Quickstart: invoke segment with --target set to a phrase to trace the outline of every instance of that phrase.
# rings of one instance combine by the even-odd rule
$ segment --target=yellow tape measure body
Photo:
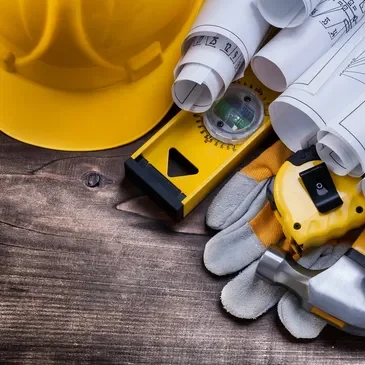
[[[273,196],[275,204],[275,213],[278,220],[282,225],[285,236],[291,243],[293,248],[297,247],[300,252],[315,247],[320,246],[328,241],[342,237],[351,230],[361,227],[365,222],[365,198],[361,191],[358,191],[357,187],[361,179],[348,176],[339,176],[329,171],[330,176],[333,182],[337,194],[342,201],[341,205],[334,209],[322,214],[315,205],[302,180],[300,173],[316,166],[326,166],[317,157],[300,163],[293,163],[293,160],[287,160],[280,169],[275,179],[273,191]]]
[[[180,219],[184,217],[221,182],[224,178],[240,164],[245,156],[265,138],[271,130],[270,122],[267,109],[269,104],[277,97],[276,93],[267,89],[256,79],[251,70],[247,70],[245,77],[238,82],[253,90],[261,99],[264,105],[264,119],[261,126],[241,143],[235,145],[222,142],[212,136],[204,125],[203,115],[187,113],[183,111],[179,113],[128,159],[125,164],[126,175],[154,200],[161,205],[174,219]],[[177,176],[169,173],[169,165],[172,159],[178,160],[182,165],[187,165],[189,171],[181,176]]]

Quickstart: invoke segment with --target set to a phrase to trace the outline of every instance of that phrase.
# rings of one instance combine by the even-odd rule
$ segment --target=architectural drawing
[[[355,58],[353,58],[349,64],[344,70],[341,74],[341,76],[345,76],[353,79],[365,84],[365,51],[363,51]]]
[[[320,23],[327,30],[331,40],[333,40],[352,29],[364,15],[365,9],[365,0],[321,0],[317,7],[314,10],[311,15],[313,18],[317,18]]]

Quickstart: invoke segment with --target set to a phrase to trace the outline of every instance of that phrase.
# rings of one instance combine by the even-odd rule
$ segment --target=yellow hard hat
[[[179,60],[181,46],[204,0],[0,0],[0,130],[14,138],[43,147],[66,150],[94,150],[114,147],[131,142],[151,130],[163,117],[172,105],[171,90],[173,79],[173,70]]]

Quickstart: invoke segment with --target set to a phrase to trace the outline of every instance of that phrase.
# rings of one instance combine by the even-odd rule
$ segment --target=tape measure
[[[138,150],[125,162],[126,177],[142,189],[147,195],[164,209],[173,219],[180,220],[190,213],[194,207],[210,193],[222,180],[240,164],[245,156],[253,149],[258,146],[271,130],[268,109],[269,104],[279,95],[268,89],[257,80],[249,67],[244,77],[230,87],[222,99],[216,102],[210,110],[203,114],[197,114],[181,111]]]

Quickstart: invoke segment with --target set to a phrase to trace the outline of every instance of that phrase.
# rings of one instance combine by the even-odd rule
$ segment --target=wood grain
[[[138,191],[123,180],[123,162],[143,141],[110,151],[85,153],[74,153],[45,150],[19,143],[1,134],[0,139],[1,174],[0,180],[0,364],[50,364],[199,364],[263,364],[267,365],[302,364],[364,364],[365,347],[363,339],[345,334],[329,327],[315,341],[298,341],[289,336],[280,323],[274,309],[255,321],[238,321],[226,314],[219,304],[220,291],[229,278],[215,278],[204,270],[202,263],[203,248],[209,237],[204,225],[204,216],[208,200],[202,205],[183,223],[173,224]]]

